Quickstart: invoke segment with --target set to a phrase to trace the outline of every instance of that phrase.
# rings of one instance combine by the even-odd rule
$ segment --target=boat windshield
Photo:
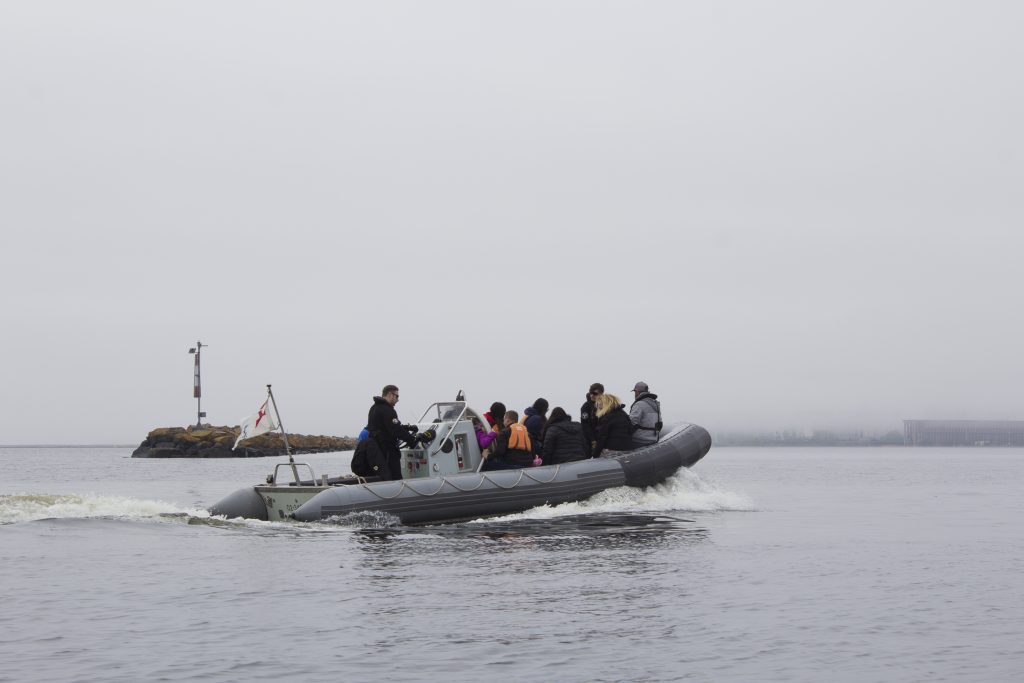
[[[459,420],[464,418],[467,410],[467,403],[463,401],[453,401],[451,402],[440,402],[432,404],[425,412],[419,421],[421,423],[428,422],[451,421]]]

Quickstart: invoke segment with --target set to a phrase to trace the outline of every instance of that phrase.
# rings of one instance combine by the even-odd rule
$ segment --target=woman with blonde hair
[[[621,452],[632,450],[631,422],[620,399],[613,394],[605,393],[597,397],[596,403],[597,427],[596,444],[592,457],[612,457]]]

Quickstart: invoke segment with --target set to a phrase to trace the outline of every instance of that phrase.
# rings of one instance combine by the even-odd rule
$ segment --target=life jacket
[[[644,401],[655,411],[657,418],[653,427],[648,427],[640,425],[633,425],[632,427],[633,431],[643,430],[655,432],[655,439],[660,438],[660,433],[663,428],[663,423],[661,418],[660,405],[657,400],[648,395],[636,402]]]
[[[519,450],[532,453],[532,444],[527,430],[523,424],[519,423],[515,423],[509,426],[510,432],[508,446],[508,450]]]

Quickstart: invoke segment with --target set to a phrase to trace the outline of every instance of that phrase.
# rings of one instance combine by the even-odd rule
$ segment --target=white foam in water
[[[534,508],[523,513],[507,516],[501,519],[546,519],[592,513],[625,512],[698,512],[755,509],[752,501],[744,495],[722,490],[703,480],[691,470],[683,469],[662,484],[644,489],[621,487],[604,491],[585,501]],[[181,516],[197,522],[204,520],[215,521],[205,509],[186,509],[161,501],[99,495],[12,494],[0,496],[0,525],[48,519],[114,518],[119,519],[163,519],[169,516]],[[389,517],[357,515],[350,518],[330,520],[341,527],[361,526],[388,527],[396,522]],[[266,522],[236,519],[225,522],[259,527],[278,526],[294,528],[295,522]]]
[[[627,487],[620,487],[604,491],[584,501],[534,508],[523,513],[506,516],[501,519],[544,519],[592,513],[627,512],[675,512],[746,511],[755,509],[753,503],[747,496],[722,490],[703,480],[691,470],[683,469],[661,484],[643,489]],[[494,520],[475,520],[481,522]]]
[[[387,528],[401,525],[400,518],[396,515],[380,511],[360,511],[338,516],[333,516],[320,521],[344,527],[359,528]]]
[[[186,515],[194,517],[209,517],[209,512],[201,509],[183,509],[167,502],[112,496],[67,494],[63,495],[39,494],[0,495],[0,524],[20,523],[46,519],[111,518],[130,519],[154,518],[164,515]]]

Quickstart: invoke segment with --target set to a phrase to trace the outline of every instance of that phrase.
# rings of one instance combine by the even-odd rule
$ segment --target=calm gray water
[[[399,528],[370,518],[353,527],[211,520],[202,508],[269,473],[275,460],[132,460],[129,449],[17,449],[0,450],[0,681],[504,680],[547,681],[1016,681],[1024,677],[1024,531],[1021,489],[1024,449],[714,449],[702,462],[656,489],[609,491],[592,501],[488,521],[426,528]],[[320,475],[346,472],[348,453],[305,456]]]

